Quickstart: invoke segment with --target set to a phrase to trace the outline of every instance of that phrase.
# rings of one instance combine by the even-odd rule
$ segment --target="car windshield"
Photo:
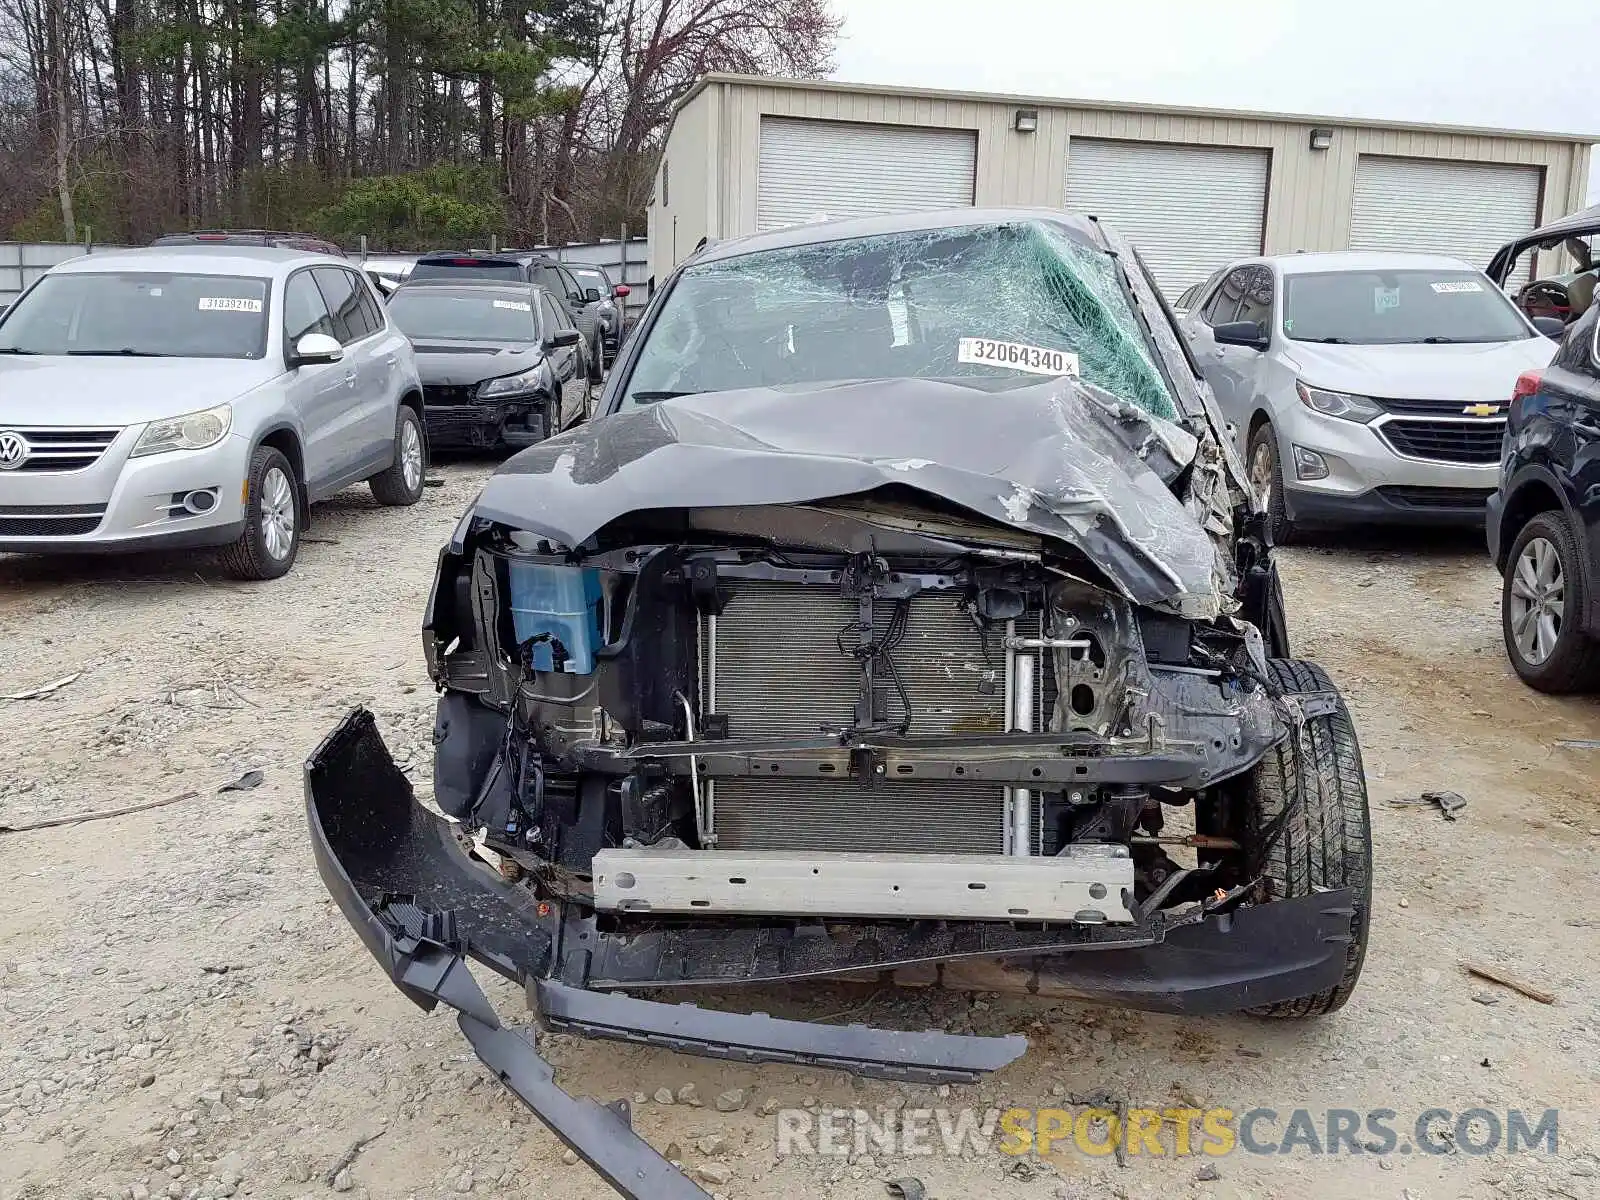
[[[414,279],[444,278],[469,279],[518,282],[524,279],[523,269],[519,263],[512,261],[482,259],[470,257],[421,261],[412,269],[409,278]]]
[[[686,268],[666,298],[629,382],[623,408],[688,393],[862,379],[907,378],[984,381],[988,388],[1036,384],[1042,376],[1075,374],[1160,417],[1175,416],[1173,399],[1110,256],[1047,222],[1021,222],[863,237],[747,254]]]
[[[489,289],[424,287],[400,289],[391,297],[388,304],[390,316],[412,340],[466,340],[529,343],[539,340],[531,292],[519,295]]]
[[[573,268],[572,273],[582,287],[586,289],[593,288],[598,290],[603,298],[607,296],[610,290],[610,284],[605,275],[598,269]]]
[[[255,359],[265,354],[270,280],[208,274],[113,271],[56,273],[45,277],[10,309],[0,327],[0,353],[14,354]]]
[[[1367,270],[1286,275],[1281,327],[1291,340],[1366,345],[1418,343],[1483,343],[1522,340],[1533,336],[1505,295],[1475,271],[1462,270]]]

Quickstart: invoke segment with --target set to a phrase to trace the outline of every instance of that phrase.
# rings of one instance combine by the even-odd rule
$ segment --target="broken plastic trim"
[[[1015,1060],[1026,1048],[1026,1039],[966,1037],[939,1032],[903,1033],[857,1026],[839,1027],[649,1002],[567,986],[527,971],[550,964],[550,932],[534,915],[521,927],[517,912],[525,894],[509,885],[496,885],[484,871],[458,878],[440,835],[443,822],[419,808],[381,741],[371,712],[355,709],[320,745],[306,765],[307,818],[317,869],[340,909],[399,989],[427,1012],[442,1002],[458,1011],[458,1024],[483,1063],[619,1194],[639,1200],[709,1200],[705,1193],[632,1131],[625,1102],[612,1108],[572,1096],[555,1084],[552,1067],[539,1055],[533,1037],[503,1025],[466,964],[469,951],[506,975],[524,978],[547,1024],[596,1037],[616,1038],[747,1062],[782,1061],[926,1081],[968,1081]],[[442,900],[459,902],[480,920],[482,944],[468,945],[452,908],[430,907]],[[373,888],[372,879],[388,874],[396,884],[421,880],[435,889],[427,898]],[[329,831],[358,862],[368,886],[364,896],[332,845]],[[420,826],[411,818],[419,812],[429,819]]]

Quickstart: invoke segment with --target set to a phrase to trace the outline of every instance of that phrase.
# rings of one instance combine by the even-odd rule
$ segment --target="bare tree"
[[[839,24],[826,0],[0,0],[0,236],[76,238],[86,224],[102,237],[134,240],[197,224],[287,224],[336,234],[382,226],[392,241],[430,237],[423,230],[472,228],[474,236],[564,239],[610,234],[624,221],[639,227],[657,154],[675,103],[708,70],[815,77],[827,71]]]

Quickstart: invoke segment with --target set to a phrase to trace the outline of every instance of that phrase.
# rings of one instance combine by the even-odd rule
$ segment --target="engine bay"
[[[549,895],[626,917],[783,915],[1113,922],[1135,920],[1140,903],[1195,898],[1166,844],[1196,848],[1209,888],[1244,878],[1224,865],[1237,846],[1223,835],[1226,783],[1254,765],[1285,728],[1262,676],[1264,653],[1256,626],[1226,616],[1198,622],[1132,603],[1082,562],[1070,569],[1031,539],[1002,529],[953,529],[935,514],[843,503],[650,515],[612,528],[580,557],[505,526],[486,526],[445,555],[425,634],[432,673],[441,687],[434,793],[442,810],[481,833],[483,845]],[[1194,804],[1197,833],[1163,839],[1163,811]],[[759,530],[786,527],[782,547]]]

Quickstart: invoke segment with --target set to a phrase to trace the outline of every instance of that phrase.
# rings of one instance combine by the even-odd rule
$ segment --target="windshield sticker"
[[[508,310],[524,312],[531,312],[531,303],[525,302],[497,299],[492,302],[494,308]]]
[[[1456,281],[1435,282],[1430,285],[1434,293],[1441,294],[1478,293],[1483,290],[1480,284],[1474,280],[1460,280]]]
[[[263,311],[263,302],[257,299],[234,297],[200,297],[198,301],[198,311],[238,312],[258,314]]]
[[[961,337],[958,344],[958,362],[965,364],[996,365],[1047,376],[1079,375],[1079,356],[1072,352],[976,337]]]
[[[1374,312],[1380,314],[1400,307],[1400,291],[1399,287],[1393,288],[1376,287],[1373,292]]]

